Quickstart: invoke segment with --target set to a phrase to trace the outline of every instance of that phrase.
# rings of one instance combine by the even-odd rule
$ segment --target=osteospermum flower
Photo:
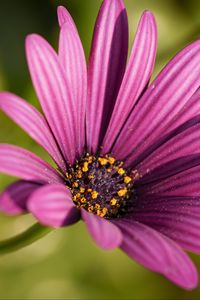
[[[68,12],[62,7],[58,7],[58,18],[60,26],[59,48],[58,55],[43,38],[34,33],[26,38],[26,54],[31,77],[43,111],[44,116],[22,99],[8,92],[0,92],[0,108],[50,154],[57,166],[57,170],[32,153],[13,145],[0,144],[0,171],[22,179],[12,184],[1,194],[0,201],[1,211],[14,215],[25,211],[32,213],[41,224],[54,227],[66,226],[83,218],[92,237],[101,248],[110,249],[119,247],[131,257],[147,268],[162,274],[179,286],[190,289],[197,285],[197,272],[192,262],[182,249],[200,253],[200,141],[199,89],[200,79],[200,41],[194,42],[175,56],[152,83],[148,86],[155,59],[157,39],[156,27],[153,15],[147,11],[141,17],[133,44],[131,53],[127,64],[128,35],[127,16],[122,0],[104,0],[96,22],[87,71],[84,53],[76,27]]]

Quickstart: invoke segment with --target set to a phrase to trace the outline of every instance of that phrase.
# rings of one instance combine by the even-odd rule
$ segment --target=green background
[[[188,292],[177,287],[158,274],[154,274],[135,263],[119,250],[106,252],[98,248],[90,238],[83,223],[79,223],[67,228],[56,230],[36,243],[18,252],[0,257],[0,299],[16,298],[25,299],[141,299],[200,299],[200,289]],[[56,15],[56,7],[61,4],[66,6],[74,18],[81,36],[87,57],[88,57],[93,27],[101,0],[70,0],[66,1],[44,0],[25,0],[11,1],[0,0],[0,90],[9,90],[21,96],[30,102],[39,107],[30,79],[26,64],[24,50],[24,40],[26,35],[33,32],[37,32],[45,37],[57,48],[58,30]],[[153,77],[177,51],[200,36],[200,0],[125,0],[129,18],[130,44],[131,45],[139,18],[144,9],[150,9],[155,15],[158,26],[158,53]],[[19,145],[35,152],[45,159],[49,159],[43,150],[38,146],[21,130],[11,121],[0,112],[0,141]],[[24,230],[34,223],[33,217],[26,215],[15,217],[7,217],[0,214],[0,240],[12,236]],[[15,179],[4,175],[0,175],[0,190]],[[192,255],[198,269],[200,270],[200,258],[196,255]]]

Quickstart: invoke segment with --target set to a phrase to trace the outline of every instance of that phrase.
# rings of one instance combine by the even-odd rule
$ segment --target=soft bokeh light
[[[135,263],[119,250],[108,252],[98,249],[87,233],[83,221],[73,226],[55,231],[36,243],[18,252],[0,257],[0,299],[9,299],[13,298],[26,299],[143,299],[199,299],[200,288],[190,292],[182,290],[162,277],[147,270]],[[61,4],[67,7],[75,20],[88,58],[93,26],[101,0],[68,0],[64,1],[54,0],[24,0],[12,1],[0,0],[0,33],[1,37],[0,50],[0,90],[9,90],[21,96],[39,108],[37,100],[32,87],[26,65],[24,51],[24,38],[29,33],[36,32],[46,37],[53,45],[57,45],[58,31],[56,16],[56,7]],[[180,49],[200,36],[200,1],[192,0],[125,0],[129,18],[130,40],[130,46],[142,11],[149,8],[154,13],[157,20],[159,37],[158,52],[154,77],[168,60]],[[20,129],[4,115],[0,112],[0,142],[5,142],[22,146],[40,155],[45,159],[50,160],[43,150],[38,146]],[[0,240],[16,234],[28,228],[35,221],[28,215],[13,218],[0,215]],[[0,174],[0,191],[14,179]],[[193,255],[195,261],[200,272],[200,257]]]

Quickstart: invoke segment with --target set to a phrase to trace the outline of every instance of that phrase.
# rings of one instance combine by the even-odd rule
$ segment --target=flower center
[[[136,174],[134,175],[129,171],[123,168],[123,162],[117,160],[108,154],[103,157],[101,156],[89,155],[88,153],[78,161],[76,163],[73,167],[69,169],[66,175],[67,179],[67,184],[70,188],[72,193],[72,198],[77,207],[81,207],[101,217],[109,218],[107,219],[118,217],[125,213],[130,205],[131,205],[134,192],[133,185]]]

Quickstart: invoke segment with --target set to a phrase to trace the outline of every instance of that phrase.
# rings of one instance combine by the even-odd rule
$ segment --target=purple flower
[[[195,267],[183,250],[200,253],[200,116],[199,112],[200,90],[200,41],[195,42],[185,48],[172,59],[153,82],[148,86],[155,60],[157,39],[156,25],[153,15],[147,11],[143,14],[139,23],[129,60],[126,65],[128,42],[128,30],[126,13],[122,0],[104,0],[96,22],[87,72],[83,48],[75,24],[64,7],[58,7],[58,16],[60,27],[59,49],[58,55],[43,38],[35,34],[28,36],[26,42],[26,54],[31,77],[44,114],[39,113],[36,109],[22,99],[8,92],[0,92],[0,108],[50,154],[57,166],[57,170],[32,153],[13,145],[0,144],[0,171],[22,179],[8,187],[0,196],[0,211],[13,215],[30,211],[40,223],[48,226],[57,227],[69,225],[82,218],[85,222],[89,232],[98,245],[105,249],[120,248],[145,267],[162,274],[179,286],[189,289],[197,286],[198,276]]]

